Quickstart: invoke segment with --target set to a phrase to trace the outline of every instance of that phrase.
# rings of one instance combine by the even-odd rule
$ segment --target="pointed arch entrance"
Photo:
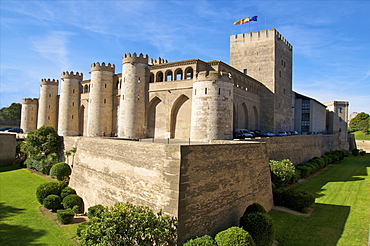
[[[184,95],[180,95],[175,101],[172,107],[171,112],[170,126],[171,138],[183,139],[188,138],[190,137],[190,133],[191,111],[191,102],[187,96]]]
[[[166,132],[164,119],[165,111],[164,105],[162,101],[162,100],[157,97],[154,97],[150,102],[148,106],[147,123],[147,137],[152,138],[164,138],[165,136],[165,132]]]

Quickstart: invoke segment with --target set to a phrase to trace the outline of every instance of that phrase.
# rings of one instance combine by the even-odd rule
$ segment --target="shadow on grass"
[[[23,168],[17,165],[10,165],[8,166],[1,166],[0,168],[0,172],[4,172],[11,171],[21,169]]]
[[[5,219],[6,218],[22,212],[26,209],[22,209],[10,206],[5,205],[5,203],[1,202],[0,203],[0,212],[1,210],[0,217],[0,221]]]
[[[269,212],[273,219],[276,226],[276,239],[279,243],[279,245],[290,246],[305,246],[309,245],[322,246],[336,246],[344,230],[345,225],[350,212],[350,207],[324,204],[319,204],[315,204],[315,209],[313,213],[310,217],[304,217],[273,210]]]
[[[36,243],[35,241],[46,234],[46,230],[36,230],[26,226],[18,225],[9,225],[4,223],[0,223],[0,231],[1,235],[0,240],[0,245],[14,246],[25,245],[35,245],[42,246],[47,245],[49,244]]]

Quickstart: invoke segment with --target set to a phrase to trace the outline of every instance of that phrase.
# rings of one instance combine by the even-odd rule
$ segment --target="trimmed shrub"
[[[254,213],[243,215],[240,219],[240,226],[245,230],[249,232],[257,246],[265,246],[272,245],[273,242],[275,237],[275,231],[272,218],[266,213],[260,213],[256,212],[258,213]]]
[[[283,193],[283,202],[285,207],[301,212],[306,212],[306,208],[310,207],[315,201],[315,200],[314,196],[306,191],[302,190],[295,189],[291,189],[286,191]]]
[[[362,150],[360,150],[359,154],[360,156],[364,156],[366,153],[366,151]]]
[[[57,210],[57,218],[59,222],[63,224],[67,224],[71,223],[74,217],[75,213],[70,209],[65,209],[67,210]]]
[[[295,173],[295,169],[293,164],[287,159],[285,159],[280,161],[270,160],[269,164],[271,172],[271,178],[276,187],[277,188],[285,186],[294,182]]]
[[[312,170],[311,168],[302,164],[299,164],[296,168],[300,173],[301,178],[305,178],[309,176]]]
[[[105,211],[105,207],[99,204],[100,205],[96,205],[88,208],[88,218],[91,219],[94,217],[100,217],[101,214]]]
[[[76,191],[70,187],[64,187],[66,188],[62,189],[61,194],[61,198],[63,199],[67,196],[72,194],[76,194]]]
[[[58,183],[56,182],[47,182],[49,183],[44,183],[37,187],[36,194],[37,199],[42,206],[43,204],[43,202],[46,197],[50,195],[60,195],[60,187]]]
[[[50,177],[55,178],[60,181],[62,181],[69,177],[71,173],[71,169],[69,165],[67,163],[63,162],[60,162],[53,165],[50,170]]]
[[[217,246],[216,242],[212,237],[208,235],[203,235],[205,236],[194,238],[196,239],[191,239],[183,244],[183,246]]]
[[[83,200],[82,202],[82,198],[75,194],[70,194],[64,198],[62,202],[65,209],[73,209],[74,206],[78,206],[81,207]]]
[[[50,209],[53,211],[51,212],[56,212],[57,209],[60,208],[61,204],[61,198],[57,195],[50,195],[46,197],[43,202],[43,206],[48,209]]]
[[[254,203],[250,205],[246,208],[246,209],[243,215],[249,214],[252,213],[258,213],[256,212],[262,213],[266,213],[266,211],[264,207],[258,203]]]
[[[273,192],[273,197],[274,205],[279,206],[284,206],[284,195],[283,195],[285,191],[284,189],[280,188],[278,189],[274,189]]]
[[[354,156],[358,156],[360,151],[358,150],[360,149],[353,149],[352,152],[353,157]]]
[[[248,232],[243,229],[239,227],[232,227],[220,232],[216,235],[215,240],[216,241],[218,246],[254,246],[256,245],[251,236]]]

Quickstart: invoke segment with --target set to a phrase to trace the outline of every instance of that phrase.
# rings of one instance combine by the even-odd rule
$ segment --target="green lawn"
[[[276,230],[276,238],[282,246],[305,246],[310,245],[321,246],[333,246],[338,245],[349,246],[363,246],[368,245],[370,218],[370,180],[369,176],[370,168],[370,153],[364,156],[350,157],[338,163],[328,167],[328,169],[317,176],[300,185],[301,188],[311,192],[316,195],[316,202],[313,206],[314,210],[310,217],[304,217],[273,210],[269,212],[275,222]]]
[[[0,245],[6,245],[8,246],[15,245],[19,246],[24,245],[37,245],[41,246],[48,245],[55,245],[62,246],[77,245],[77,243],[72,239],[75,235],[77,224],[59,227],[52,218],[54,216],[43,216],[39,209],[40,205],[36,199],[35,193],[37,186],[49,180],[32,173],[25,169],[20,169],[14,166],[0,167],[0,230],[1,234],[0,241]]]
[[[365,133],[361,131],[359,131],[351,133],[355,135],[355,140],[370,140],[370,135],[365,135]]]

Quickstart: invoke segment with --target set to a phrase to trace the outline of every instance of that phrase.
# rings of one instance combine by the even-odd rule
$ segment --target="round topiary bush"
[[[43,202],[46,197],[50,195],[60,195],[60,187],[58,183],[56,182],[49,182],[47,183],[42,184],[37,188],[36,193],[36,195],[37,199],[42,206],[43,204]]]
[[[196,239],[191,239],[182,245],[185,246],[217,246],[216,242],[212,237],[208,235],[203,235],[205,236],[194,238]]]
[[[240,220],[240,226],[245,230],[249,232],[257,246],[267,246],[272,245],[273,242],[275,237],[275,231],[272,218],[266,213],[262,213],[256,212],[258,213],[253,213],[247,214],[242,216]]]
[[[62,224],[66,224],[71,223],[74,217],[74,213],[71,209],[68,209],[64,210],[57,210],[57,217],[58,221]]]
[[[246,208],[246,209],[243,215],[253,213],[258,213],[256,212],[262,213],[266,213],[266,211],[264,207],[258,203],[254,203],[250,205]]]
[[[354,156],[358,156],[360,151],[359,149],[353,149],[352,152],[353,157]]]
[[[50,209],[53,211],[51,212],[56,212],[59,207],[60,209],[61,203],[61,198],[57,195],[50,195],[46,197],[43,202],[43,206],[48,209]]]
[[[60,181],[64,180],[69,177],[71,173],[71,169],[69,165],[68,164],[64,162],[59,162],[61,163],[57,163],[51,167],[50,172],[50,176],[53,178],[55,178]]]
[[[61,194],[61,198],[63,199],[67,196],[72,194],[76,194],[76,191],[70,187],[64,187],[66,188],[62,189]]]
[[[78,206],[81,207],[83,200],[82,202],[82,198],[75,194],[72,194],[65,197],[62,202],[65,209],[73,209],[74,206]]]
[[[256,245],[251,236],[248,232],[243,229],[239,227],[231,227],[221,232],[220,232],[216,235],[215,240],[218,246],[254,246]]]
[[[292,189],[285,191],[283,194],[284,206],[285,206],[296,211],[303,212],[305,212],[307,208],[311,206],[315,201],[315,199],[313,195],[303,190]]]

